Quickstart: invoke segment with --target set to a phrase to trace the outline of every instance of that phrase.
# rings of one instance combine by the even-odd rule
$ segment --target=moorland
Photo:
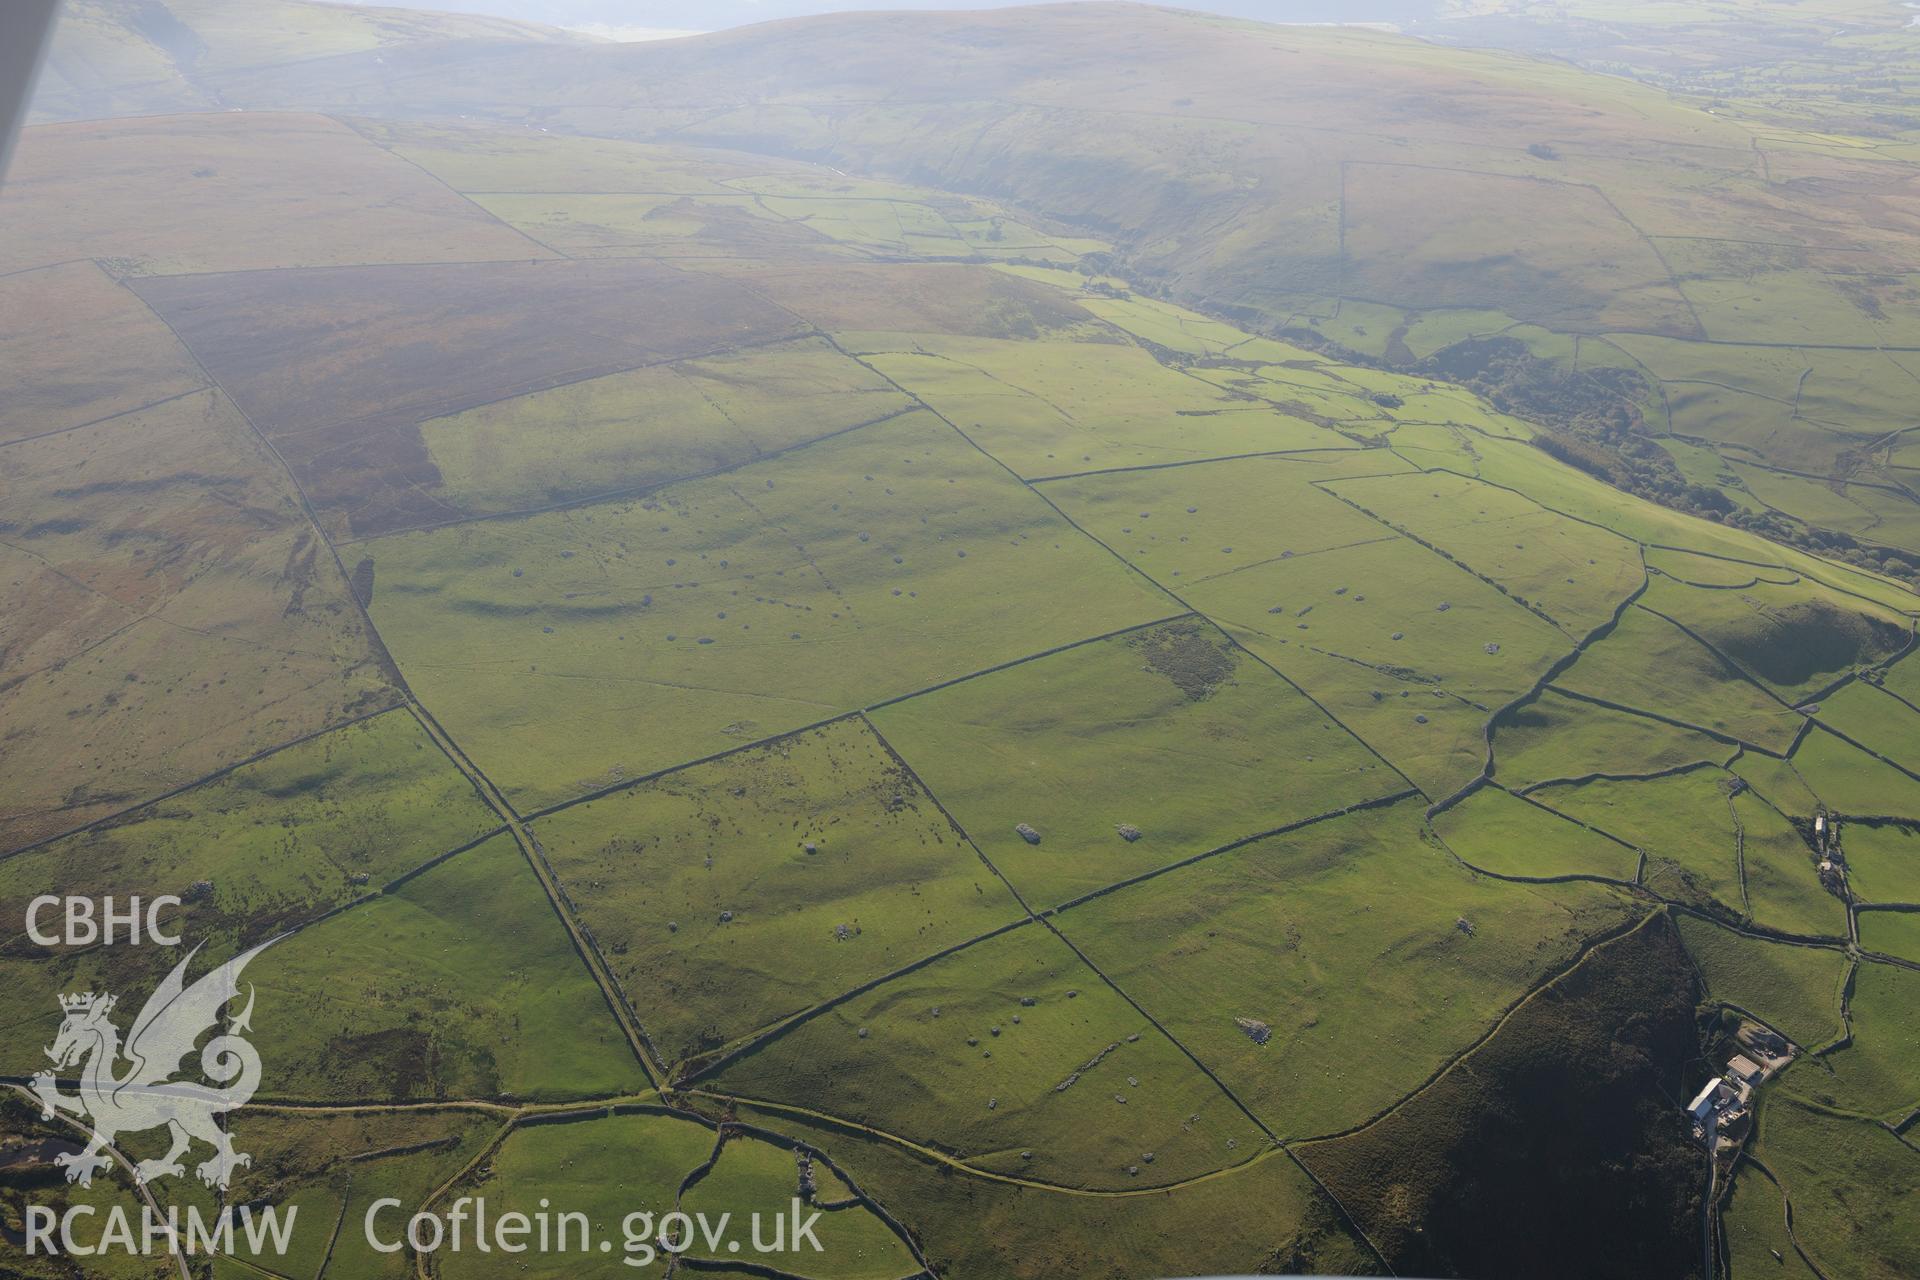
[[[228,1197],[310,1205],[292,1255],[219,1260],[214,1275],[405,1276],[430,1265],[333,1230],[384,1194],[429,1210],[459,1197],[745,1209],[808,1191],[830,1220],[817,1279],[1226,1273],[1899,1277],[1920,1270],[1920,656],[1920,509],[1902,453],[1919,339],[1910,126],[1853,92],[1841,67],[1917,56],[1895,25],[1839,30],[1867,6],[1736,6],[1768,63],[1636,63],[1655,37],[1708,48],[1723,17],[1614,28],[1489,2],[1443,40],[1104,5],[813,19],[638,47],[493,21],[302,3],[76,3],[0,201],[0,915],[43,893],[175,894],[205,964],[277,937],[251,970],[269,1074],[235,1129],[257,1155]],[[159,952],[43,945],[0,931],[0,1078],[25,1084],[71,990],[151,988],[172,961]],[[128,1202],[125,1180],[69,1187],[46,1159],[73,1136],[6,1091],[0,1117],[0,1266],[50,1280],[71,1271],[17,1251],[22,1197]],[[1789,1047],[1742,1143],[1715,1154],[1691,1134],[1684,1104],[1760,1031]],[[435,1275],[490,1275],[500,1258],[439,1256]]]

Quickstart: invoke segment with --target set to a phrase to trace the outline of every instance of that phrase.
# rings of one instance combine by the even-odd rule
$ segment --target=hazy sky
[[[401,6],[473,12],[514,17],[631,38],[696,30],[710,30],[775,19],[851,9],[954,9],[996,7],[1033,0],[379,0]],[[1185,0],[1181,7],[1281,22],[1347,21],[1351,22],[1408,21],[1431,15],[1440,0]]]

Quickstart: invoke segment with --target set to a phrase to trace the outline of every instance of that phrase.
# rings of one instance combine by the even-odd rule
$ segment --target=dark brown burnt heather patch
[[[1128,645],[1144,656],[1145,669],[1165,677],[1193,701],[1204,700],[1223,684],[1231,682],[1240,660],[1229,641],[1209,625],[1197,620],[1181,620],[1138,633],[1128,639]]]
[[[739,284],[646,261],[533,261],[300,269],[142,279],[132,286],[164,318],[283,457],[333,532],[366,536],[483,512],[458,511],[435,497],[441,478],[420,433],[420,422],[496,401],[629,369],[779,340],[807,331],[804,324]]]

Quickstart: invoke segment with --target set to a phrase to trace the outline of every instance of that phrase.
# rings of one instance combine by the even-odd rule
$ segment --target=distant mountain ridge
[[[1557,449],[1632,492],[1920,582],[1920,527],[1910,469],[1889,446],[1911,422],[1884,389],[1908,377],[1890,362],[1920,348],[1920,181],[1920,124],[1898,87],[1920,50],[1908,13],[1882,0],[1650,9],[1612,26],[1523,0],[1449,4],[1441,42],[1357,27],[1273,24],[1110,0],[971,11],[842,13],[782,20],[676,40],[623,44],[497,21],[283,0],[85,0],[61,32],[39,103],[41,119],[228,109],[292,110],[726,148],[979,196],[1114,244],[1116,266],[1140,287],[1262,331],[1466,384],[1562,433]],[[1496,33],[1539,54],[1464,47]]]
[[[591,37],[533,23],[495,17],[295,0],[250,0],[243,6],[216,0],[64,0],[53,44],[35,91],[35,121],[219,109],[232,105],[219,88],[222,78],[237,71],[318,57],[377,52],[403,44],[452,40],[585,43]]]

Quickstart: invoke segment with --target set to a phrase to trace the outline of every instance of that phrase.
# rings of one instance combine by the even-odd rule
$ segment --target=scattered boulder
[[[1475,933],[1475,927],[1471,921],[1464,917],[1460,917],[1456,919],[1456,928],[1463,933],[1472,937]]]
[[[1116,825],[1116,831],[1122,839],[1130,843],[1139,840],[1143,834],[1142,830],[1133,824],[1124,823]]]
[[[728,923],[732,921],[734,916],[732,911],[727,910],[720,913],[718,919],[720,923]]]
[[[1484,645],[1484,651],[1490,655],[1499,654],[1501,647],[1497,642],[1489,642]]]
[[[802,1148],[796,1148],[794,1152],[797,1167],[798,1179],[797,1189],[802,1200],[811,1204],[817,1193],[817,1185],[811,1153]]]
[[[869,1037],[869,1029],[866,1027],[860,1027],[857,1031],[857,1037],[861,1039],[865,1039]]]
[[[1037,1003],[1036,998],[1029,996],[1024,996],[1020,998],[1019,1002],[1022,1007],[1034,1007]]]
[[[1272,1032],[1270,1026],[1262,1021],[1247,1017],[1236,1017],[1234,1021],[1237,1027],[1257,1045],[1264,1046],[1271,1038]]]
[[[214,883],[210,880],[195,880],[180,894],[183,903],[191,904],[210,900],[214,892]],[[355,883],[366,883],[366,875],[362,873],[355,877]]]
[[[1038,845],[1041,841],[1041,833],[1029,824],[1023,822],[1016,825],[1015,830],[1018,835],[1030,845]]]

